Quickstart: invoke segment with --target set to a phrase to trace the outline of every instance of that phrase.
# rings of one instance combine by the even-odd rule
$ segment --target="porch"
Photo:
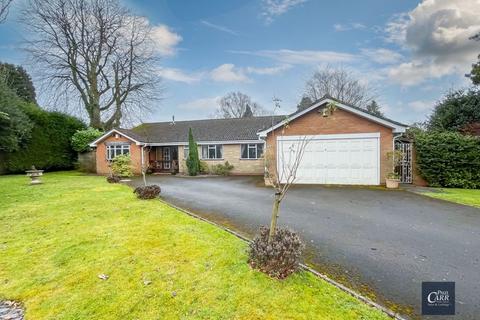
[[[154,173],[178,173],[179,168],[178,163],[178,146],[157,146],[150,148],[148,157],[149,161],[149,169]]]

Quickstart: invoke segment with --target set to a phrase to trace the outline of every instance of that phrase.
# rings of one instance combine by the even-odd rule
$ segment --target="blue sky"
[[[249,95],[266,109],[271,111],[273,96],[281,99],[282,113],[292,112],[303,94],[305,82],[314,71],[329,65],[350,70],[364,83],[374,89],[377,99],[388,117],[408,123],[425,119],[433,105],[447,90],[464,87],[469,84],[464,76],[480,51],[479,44],[467,38],[480,29],[480,24],[475,13],[480,12],[480,3],[474,0],[400,1],[369,0],[359,1],[267,0],[227,1],[184,1],[124,0],[125,5],[131,8],[135,14],[146,16],[154,29],[161,56],[161,73],[163,77],[163,98],[145,120],[154,121],[169,120],[173,114],[177,120],[205,118],[212,116],[219,98],[230,91],[241,91]],[[29,66],[25,56],[19,48],[21,38],[24,32],[17,22],[18,9],[23,0],[18,0],[7,22],[0,26],[0,60]],[[40,102],[47,103],[44,97]]]

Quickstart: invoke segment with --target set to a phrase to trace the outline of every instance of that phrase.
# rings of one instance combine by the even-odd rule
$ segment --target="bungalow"
[[[407,125],[370,113],[362,109],[326,96],[306,108],[288,116],[269,116],[229,119],[216,119],[151,123],[143,124],[132,129],[113,129],[90,144],[96,151],[97,174],[108,174],[111,160],[119,154],[130,154],[136,175],[141,172],[142,163],[149,166],[153,172],[186,173],[186,159],[188,155],[188,132],[190,127],[198,145],[200,158],[209,165],[228,162],[235,166],[231,174],[242,175],[263,175],[267,168],[271,173],[279,166],[286,166],[282,161],[289,149],[303,139],[308,138],[308,143],[301,163],[298,169],[296,183],[313,184],[348,184],[377,185],[385,183],[386,174],[393,170],[387,159],[387,153],[394,150],[397,138],[405,132]],[[405,171],[412,171],[411,165]],[[265,158],[274,160],[265,162]]]

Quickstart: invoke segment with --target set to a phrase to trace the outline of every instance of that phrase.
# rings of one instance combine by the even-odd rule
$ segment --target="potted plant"
[[[387,174],[386,181],[386,187],[390,189],[395,189],[399,187],[400,177],[398,173],[394,172],[390,172]]]
[[[403,157],[403,153],[399,150],[395,150],[387,153],[387,159],[391,162],[392,170],[391,172],[387,173],[386,180],[386,187],[390,189],[396,189],[399,187],[400,179],[400,175],[396,172],[395,171],[398,166],[399,166],[401,161]]]

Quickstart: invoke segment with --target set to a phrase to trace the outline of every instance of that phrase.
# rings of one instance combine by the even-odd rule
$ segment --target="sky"
[[[470,81],[465,77],[480,51],[480,43],[468,39],[480,30],[480,0],[426,0],[422,2],[406,0],[398,1],[372,0],[355,1],[275,0],[245,0],[241,1],[219,0],[199,1],[121,0],[133,13],[147,18],[153,29],[157,51],[161,57],[159,69],[162,80],[161,99],[143,120],[148,121],[169,121],[174,114],[176,120],[204,119],[212,116],[221,97],[230,91],[241,91],[268,110],[273,110],[273,98],[281,99],[281,109],[278,113],[287,114],[294,111],[305,90],[305,83],[315,71],[327,67],[338,67],[351,71],[361,82],[373,89],[377,101],[387,117],[409,124],[425,120],[436,102],[448,91],[467,87]],[[16,0],[6,23],[0,25],[0,60],[23,65],[30,71],[29,59],[20,48],[25,32],[17,20],[25,0]],[[47,99],[40,94],[40,104],[48,105]],[[39,87],[39,77],[34,75],[34,84]]]

